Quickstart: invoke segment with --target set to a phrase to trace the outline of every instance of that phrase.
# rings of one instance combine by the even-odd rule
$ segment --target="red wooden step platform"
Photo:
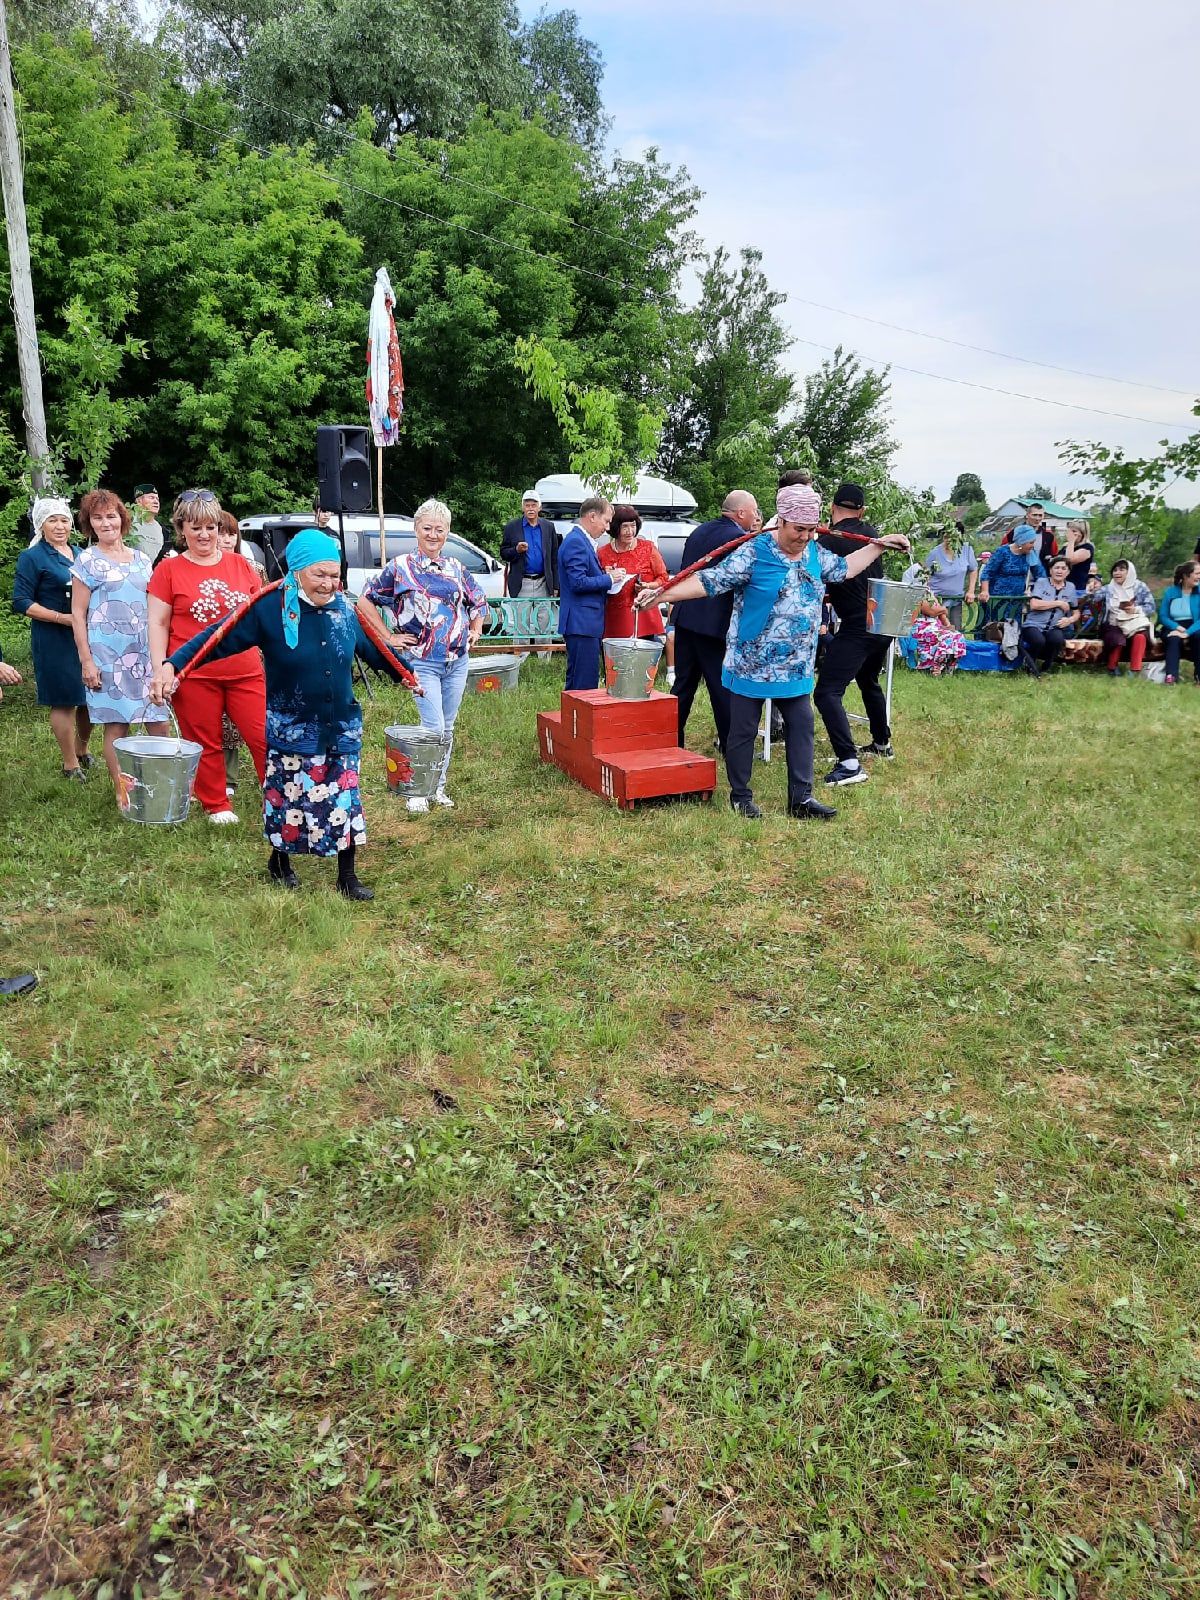
[[[555,765],[589,789],[628,810],[641,799],[689,795],[712,796],[716,785],[716,761],[682,749],[676,743],[678,723],[677,702],[673,696],[653,692],[647,701],[618,700],[608,695],[605,689],[563,692],[560,711],[537,714],[539,749],[542,760]]]

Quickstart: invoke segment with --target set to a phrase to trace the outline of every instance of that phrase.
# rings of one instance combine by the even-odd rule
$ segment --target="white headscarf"
[[[42,530],[45,522],[52,517],[63,516],[73,523],[72,513],[68,502],[61,498],[39,497],[34,500],[30,514],[35,531],[31,544],[39,542],[43,537]]]
[[[1131,560],[1126,563],[1128,568],[1126,580],[1123,584],[1118,584],[1115,578],[1110,578],[1107,590],[1110,609],[1114,609],[1118,604],[1135,599],[1138,580],[1136,569],[1134,564]]]

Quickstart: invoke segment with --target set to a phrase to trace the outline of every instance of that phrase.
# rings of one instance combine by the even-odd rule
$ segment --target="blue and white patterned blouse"
[[[436,561],[415,552],[397,557],[364,587],[362,594],[374,604],[391,611],[401,632],[418,634],[418,640],[406,653],[415,661],[452,662],[467,653],[471,615],[482,610],[486,622],[489,605],[478,583],[460,562],[451,556]]]
[[[812,539],[796,559],[783,555],[772,535],[765,533],[738,548],[714,568],[698,574],[708,596],[735,592],[734,604],[721,680],[730,691],[752,698],[789,698],[811,694],[814,682],[814,664],[826,584],[845,580],[847,560],[829,552]]]

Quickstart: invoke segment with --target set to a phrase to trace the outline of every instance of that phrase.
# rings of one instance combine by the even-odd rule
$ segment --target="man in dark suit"
[[[558,557],[560,538],[553,522],[540,516],[541,499],[532,488],[522,496],[522,515],[508,522],[503,529],[500,558],[507,566],[507,592],[511,597],[538,598],[557,595],[559,591],[558,572]]]
[[[672,691],[678,699],[679,743],[683,747],[686,724],[698,687],[703,680],[711,703],[720,748],[724,753],[730,724],[729,694],[722,682],[722,668],[733,605],[733,594],[704,599],[679,602],[672,608],[675,627],[675,679]],[[758,509],[754,496],[745,491],[731,490],[722,504],[720,517],[697,526],[688,537],[681,558],[681,569],[688,567],[716,549],[757,527]]]
[[[597,688],[599,674],[600,644],[604,632],[605,598],[625,573],[622,568],[603,569],[596,555],[594,546],[607,531],[614,511],[610,501],[597,495],[582,502],[577,521],[563,540],[558,555],[560,590],[559,625],[567,649],[566,690]]]

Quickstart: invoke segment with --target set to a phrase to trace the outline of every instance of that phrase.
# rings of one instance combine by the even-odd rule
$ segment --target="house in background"
[[[1018,522],[1024,520],[1029,506],[1033,503],[1032,499],[1023,497],[1012,497],[998,507],[981,523],[974,536],[976,540],[1000,537]],[[1088,528],[1087,516],[1077,507],[1067,507],[1048,500],[1042,502],[1045,523],[1056,533],[1064,531],[1068,523],[1076,523]]]

